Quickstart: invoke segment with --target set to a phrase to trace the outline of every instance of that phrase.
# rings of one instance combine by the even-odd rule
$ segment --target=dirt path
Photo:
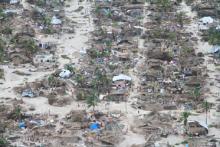
[[[127,113],[127,119],[129,120],[130,126],[135,126],[136,122],[135,123],[134,117],[142,114],[146,114],[150,112],[148,111],[140,110],[132,108],[130,108],[131,107],[130,104],[134,103],[138,100],[134,97],[136,97],[140,94],[141,80],[140,82],[139,70],[145,63],[145,56],[143,55],[144,47],[144,39],[141,39],[139,35],[138,40],[138,50],[137,57],[138,58],[134,59],[136,63],[134,68],[129,70],[129,74],[132,78],[132,90],[128,99],[129,103],[129,107],[129,111],[133,109],[135,110]],[[145,142],[145,136],[137,133],[133,133],[130,129],[128,132],[129,133],[125,135],[125,139],[120,145],[119,143],[119,147],[129,147],[133,145],[137,145],[144,144]],[[148,21],[147,11],[146,8],[148,4],[146,3],[145,2],[143,13],[144,17],[141,25],[145,26],[144,25],[144,23]],[[143,33],[145,31],[144,27],[139,26],[143,29]],[[137,113],[134,113],[135,112]]]
[[[198,43],[196,46],[196,53],[201,52],[204,54],[204,58],[205,60],[204,65],[207,69],[207,71],[206,71],[209,76],[206,81],[206,86],[205,84],[204,89],[210,89],[210,92],[206,92],[204,96],[206,101],[216,104],[220,103],[216,101],[218,97],[217,98],[217,93],[219,93],[220,89],[219,84],[215,79],[218,74],[219,76],[219,72],[216,68],[214,64],[214,63],[209,62],[213,60],[209,53],[210,53],[212,46],[213,45],[209,45],[208,42],[205,42],[201,40],[201,38],[198,26],[198,21],[196,12],[192,12],[190,7],[185,5],[183,2],[184,11],[185,10],[187,10],[187,15],[193,19],[191,20],[193,20],[189,26],[187,26],[187,31],[193,33],[194,37],[199,38]],[[206,125],[209,125],[214,122],[218,122],[220,119],[220,118],[215,116],[216,115],[216,111],[215,109],[211,109],[209,114],[208,115],[208,124]],[[197,116],[191,116],[190,119],[199,121],[204,123],[205,125],[205,114],[201,114]],[[213,129],[209,129],[212,131],[209,131],[209,135],[218,135],[215,133],[219,132],[219,130],[213,131]],[[210,83],[214,83],[214,85],[210,87]]]

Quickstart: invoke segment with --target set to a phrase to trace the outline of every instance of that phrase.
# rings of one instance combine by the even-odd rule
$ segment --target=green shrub
[[[0,19],[4,19],[6,16],[3,12],[3,10],[4,9],[0,8]]]
[[[54,30],[53,29],[49,27],[50,28],[45,28],[43,31],[43,33],[48,34],[53,34],[54,32]]]
[[[9,145],[8,141],[4,138],[1,137],[0,140],[0,147],[7,147]]]
[[[34,40],[32,39],[28,39],[30,40],[24,40],[21,44],[24,46],[22,47],[26,49],[26,53],[28,54],[32,54],[37,52],[38,49],[36,45]]]
[[[208,32],[208,42],[213,45],[219,45],[220,43],[220,31],[215,29],[216,28],[210,28]]]
[[[74,67],[71,65],[67,64],[66,66],[65,64],[65,69],[69,70],[71,73],[74,73],[75,71]]]
[[[3,40],[0,39],[0,61],[1,63],[4,59],[4,52],[5,42],[4,44]]]
[[[0,69],[0,79],[4,78],[4,70],[2,69]]]
[[[6,27],[0,32],[3,34],[12,34],[12,29],[10,27]]]
[[[45,2],[44,4],[44,0],[37,0],[37,1],[36,5],[41,7],[44,6]]]

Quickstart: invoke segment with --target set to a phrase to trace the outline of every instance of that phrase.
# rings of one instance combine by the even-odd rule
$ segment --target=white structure
[[[132,80],[132,78],[128,76],[123,74],[119,74],[118,76],[114,76],[112,80],[113,82],[121,80],[130,81]]]
[[[209,17],[204,17],[198,20],[204,24],[210,24],[214,22],[214,19],[212,17],[208,16]]]

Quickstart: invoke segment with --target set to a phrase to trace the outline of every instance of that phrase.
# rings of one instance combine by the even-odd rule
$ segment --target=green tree
[[[92,92],[86,99],[87,104],[88,108],[93,107],[93,112],[95,108],[96,105],[97,107],[98,101],[98,94],[96,92]]]
[[[5,13],[4,13],[2,8],[0,8],[0,20],[5,18],[6,17]]]
[[[107,14],[107,17],[110,18],[112,17],[112,14],[110,10]]]
[[[66,66],[65,64],[65,69],[69,70],[71,73],[74,73],[75,70],[73,66],[69,64],[67,64]]]
[[[60,5],[60,3],[61,5],[60,0],[52,0],[52,3],[53,7],[56,7]]]
[[[185,12],[184,14],[184,12],[180,12],[176,14],[176,20],[178,24],[182,27],[183,27],[184,23]]]
[[[163,12],[164,10],[165,12],[169,10],[168,9],[172,8],[171,7],[171,1],[169,0],[157,0],[157,4],[161,6]]]
[[[7,140],[6,139],[1,137],[0,140],[0,147],[7,147],[9,145]]]
[[[15,110],[15,114],[16,116],[20,121],[22,113],[21,112],[21,108],[20,107],[16,107]]]
[[[84,87],[84,86],[86,82],[86,81],[85,77],[81,74],[76,74],[75,78],[74,79],[80,87]]]
[[[26,52],[27,55],[32,55],[32,54],[37,52],[38,48],[36,45],[34,40],[32,39],[26,39],[28,40],[23,40],[21,43]]]
[[[48,78],[48,82],[49,86],[54,87],[56,87],[57,82],[56,78],[52,75],[51,74]]]
[[[0,61],[1,63],[4,59],[4,49],[5,45],[3,41],[3,40],[0,39]]]
[[[219,31],[214,28],[210,28],[208,32],[208,42],[213,45],[220,45],[220,31]]]
[[[38,0],[36,4],[36,5],[41,7],[45,5],[45,1],[43,0]]]
[[[181,121],[183,121],[186,131],[187,131],[186,126],[188,121],[188,117],[192,114],[189,112],[182,112],[181,115]]]
[[[211,104],[206,101],[204,101],[202,105],[205,110],[206,116],[206,123],[207,125],[207,121],[208,117],[207,119],[207,113],[210,108],[211,108]]]
[[[43,33],[47,34],[51,34],[55,33],[55,32],[51,26],[47,26],[49,27],[45,27],[43,30]]]
[[[1,32],[2,34],[6,34],[7,35],[12,34],[12,29],[9,27],[5,27]]]
[[[3,79],[4,77],[4,69],[1,69],[0,67],[0,79]]]
[[[200,87],[195,87],[192,92],[192,95],[195,100],[199,100],[198,99],[201,95],[201,91]]]
[[[43,19],[43,24],[47,26],[51,24],[51,18],[50,18],[46,16],[44,16]]]
[[[182,0],[177,0],[177,1],[179,4],[182,3]]]
[[[104,92],[109,88],[109,87],[111,83],[110,80],[106,74],[105,70],[98,67],[97,66],[94,72],[94,79],[92,81],[92,85],[93,89],[96,89],[98,93],[105,91]]]

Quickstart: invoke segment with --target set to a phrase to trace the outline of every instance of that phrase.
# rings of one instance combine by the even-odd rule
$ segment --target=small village
[[[0,0],[0,119],[0,147],[220,147],[220,0]]]

